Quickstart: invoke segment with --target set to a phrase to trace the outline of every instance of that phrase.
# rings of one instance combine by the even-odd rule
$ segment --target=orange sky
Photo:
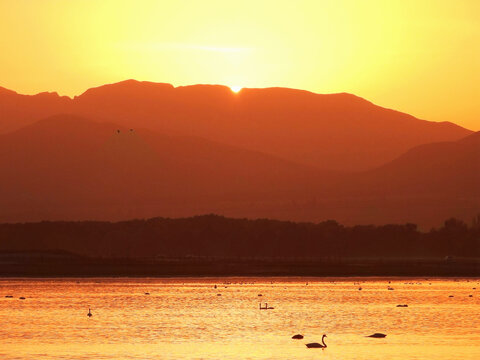
[[[0,85],[23,93],[53,91],[72,96],[90,87],[131,78],[183,85],[199,83],[218,83],[233,86],[256,87],[281,86],[305,89],[319,93],[348,92],[364,97],[380,105],[407,112],[421,118],[438,121],[452,121],[474,130],[480,129],[480,1],[424,1],[420,0],[336,1],[208,1],[176,1],[10,0],[0,0]]]

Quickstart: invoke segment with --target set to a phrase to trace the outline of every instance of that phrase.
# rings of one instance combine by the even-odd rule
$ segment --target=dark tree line
[[[164,256],[168,257],[189,256],[233,257],[251,258],[256,257],[296,258],[381,257],[480,257],[480,216],[476,218],[470,226],[462,221],[453,218],[446,221],[442,227],[428,232],[420,232],[415,224],[373,226],[372,225],[344,226],[332,220],[316,223],[299,223],[262,219],[254,220],[225,218],[214,214],[181,219],[155,218],[144,220],[135,220],[112,223],[96,221],[70,222],[48,222],[13,224],[0,224],[0,251],[43,251],[62,250],[95,257],[149,257]]]

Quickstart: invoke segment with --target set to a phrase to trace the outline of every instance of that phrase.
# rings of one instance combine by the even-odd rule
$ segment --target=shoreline
[[[480,277],[480,259],[461,259],[450,261],[435,259],[319,259],[300,260],[284,259],[227,259],[193,258],[137,259],[105,259],[67,256],[63,258],[57,258],[29,257],[10,259],[3,258],[0,262],[0,277],[8,278],[17,277],[46,278],[59,277],[63,278],[86,277],[150,277],[154,278],[207,277],[326,277],[441,277]]]

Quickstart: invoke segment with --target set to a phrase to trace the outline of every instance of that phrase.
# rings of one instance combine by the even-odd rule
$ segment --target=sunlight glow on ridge
[[[230,86],[230,88],[233,92],[237,93],[243,88],[240,86]]]

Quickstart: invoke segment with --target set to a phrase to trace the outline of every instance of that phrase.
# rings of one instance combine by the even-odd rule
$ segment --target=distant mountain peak
[[[160,83],[144,81],[140,81],[132,79],[128,79],[120,82],[112,83],[90,88],[81,94],[73,98],[76,99],[84,97],[94,96],[98,94],[113,94],[117,95],[122,94],[139,92],[139,95],[143,94],[147,91],[169,90],[174,89],[173,85],[166,83]]]
[[[16,94],[18,93],[14,91],[0,86],[0,94]]]

